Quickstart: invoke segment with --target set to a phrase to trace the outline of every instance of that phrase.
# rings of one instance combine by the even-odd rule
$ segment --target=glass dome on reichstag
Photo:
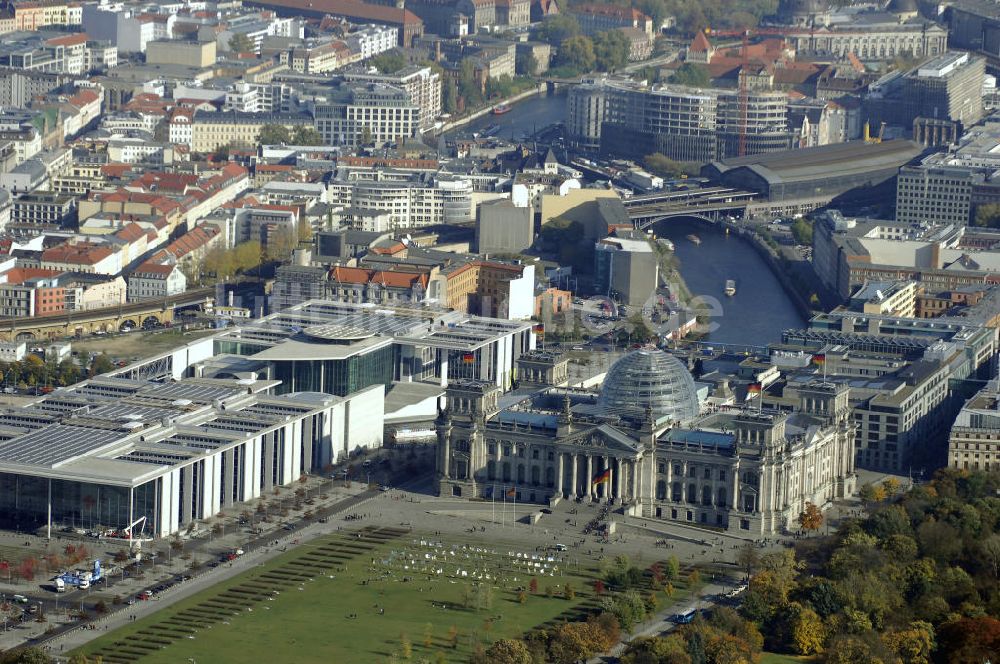
[[[655,421],[670,420],[682,421],[695,417],[699,411],[699,402],[694,380],[682,362],[675,357],[655,348],[643,348],[631,352],[616,362],[607,373],[598,398],[598,406],[608,414],[626,414],[643,413],[649,408]]]

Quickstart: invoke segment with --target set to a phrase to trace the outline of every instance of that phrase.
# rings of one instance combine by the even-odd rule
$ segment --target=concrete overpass
[[[0,320],[0,339],[5,341],[22,340],[30,342],[36,340],[52,340],[101,332],[106,333],[119,332],[127,328],[136,328],[167,324],[173,321],[175,308],[205,303],[215,298],[217,290],[213,287],[190,290],[178,295],[106,308],[68,312],[47,316],[25,317]]]
[[[755,201],[756,193],[724,187],[711,187],[681,191],[661,192],[630,197],[623,202],[635,227],[639,229],[644,229],[659,221],[674,217],[698,217],[711,221],[721,216],[743,217],[749,205]]]

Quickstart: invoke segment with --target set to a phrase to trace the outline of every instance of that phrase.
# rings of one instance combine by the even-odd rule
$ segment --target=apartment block
[[[441,113],[441,91],[442,87],[441,76],[428,67],[411,66],[392,74],[382,74],[373,69],[363,70],[354,69],[343,72],[341,76],[347,83],[378,84],[388,85],[403,89],[407,93],[410,103],[419,108],[419,126],[422,131],[432,128],[436,119]]]

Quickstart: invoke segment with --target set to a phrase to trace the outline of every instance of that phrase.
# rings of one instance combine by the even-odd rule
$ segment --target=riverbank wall
[[[544,82],[536,87],[513,96],[509,98],[492,103],[486,107],[468,115],[444,125],[436,131],[436,134],[443,134],[466,125],[475,120],[490,114],[495,106],[501,103],[513,104],[536,95],[543,94],[547,94],[547,88]]]
[[[797,290],[780,257],[757,233],[724,220],[719,224],[725,229],[748,242],[765,262],[779,282],[802,317],[808,321],[815,313],[806,298]]]

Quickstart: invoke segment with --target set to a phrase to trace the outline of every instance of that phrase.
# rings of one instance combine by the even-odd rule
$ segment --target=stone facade
[[[460,497],[510,497],[520,502],[547,503],[563,499],[582,499],[620,505],[623,511],[636,516],[720,527],[763,536],[797,528],[795,521],[808,501],[822,508],[855,492],[854,437],[847,387],[817,382],[800,391],[801,403],[792,413],[741,409],[709,413],[684,424],[656,422],[650,412],[637,419],[599,415],[593,403],[571,404],[571,395],[579,401],[579,393],[564,392],[547,394],[549,409],[524,407],[501,410],[499,389],[486,383],[466,381],[449,385],[446,406],[437,419],[437,463],[439,494]]]

